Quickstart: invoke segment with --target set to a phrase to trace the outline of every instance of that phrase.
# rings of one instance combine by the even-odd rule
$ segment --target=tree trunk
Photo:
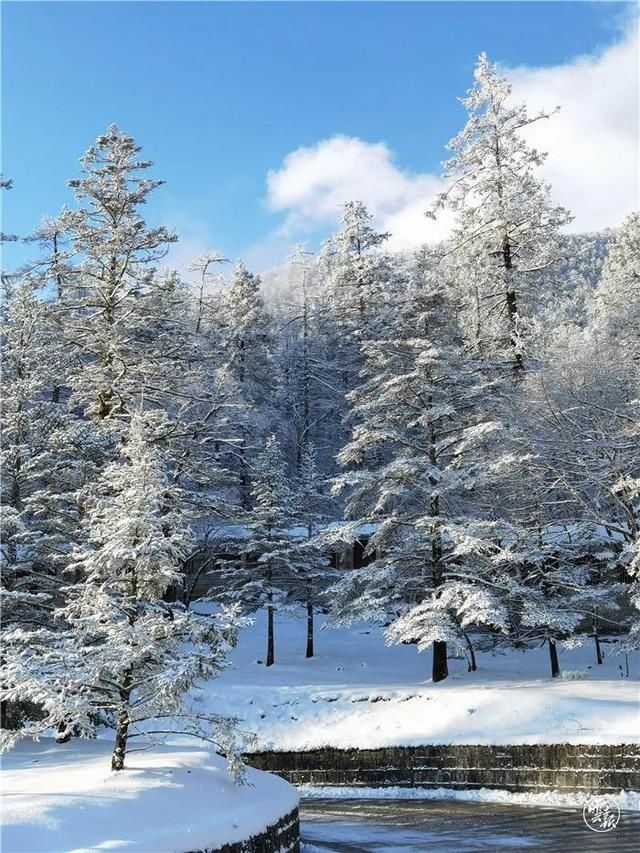
[[[310,417],[311,377],[309,359],[309,330],[308,303],[306,291],[306,275],[303,279],[303,292],[304,296],[303,313],[303,394],[302,421],[300,433],[298,439],[297,458],[297,470],[300,471],[304,452],[309,443]]]
[[[313,602],[311,596],[311,585],[309,582],[307,590],[307,630],[306,653],[306,658],[311,658],[314,654],[314,615]]]
[[[600,642],[598,633],[595,630],[594,635],[594,639],[596,652],[597,664],[602,666],[603,662],[603,658],[602,656]]]
[[[434,641],[433,647],[432,681],[435,683],[448,678],[447,650],[447,646],[445,641]]]
[[[71,729],[66,721],[63,721],[58,724],[57,731],[55,738],[56,743],[66,743],[70,741],[72,732],[71,733]]]
[[[465,631],[464,637],[468,647],[470,657],[469,670],[471,672],[477,672],[477,666],[474,648],[469,637]]]
[[[524,364],[522,354],[519,350],[517,323],[518,314],[517,297],[512,285],[513,259],[510,237],[508,232],[504,232],[502,236],[502,245],[501,250],[503,265],[505,273],[505,300],[508,316],[510,341],[514,351],[514,374],[516,378],[521,378],[524,368]],[[497,190],[501,206],[503,201],[502,157],[498,138],[495,140],[495,161],[500,174],[497,186]]]
[[[554,640],[548,639],[549,652],[551,668],[551,673],[553,678],[560,677],[560,671],[557,650],[556,644]]]
[[[116,722],[116,732],[111,764],[112,771],[120,771],[124,769],[129,725],[130,725],[130,715],[129,717],[132,677],[132,671],[130,667],[125,673],[123,683],[120,689],[120,707],[118,711]],[[133,617],[129,615],[129,622],[133,625]],[[133,581],[135,593],[135,575]]]
[[[241,505],[244,510],[248,510],[251,506],[250,487],[246,454],[244,428],[242,428],[242,435],[239,446],[238,451],[240,462],[240,486],[241,496],[240,494]]]
[[[597,662],[600,666],[603,662],[599,637],[599,623],[598,612],[597,607],[593,619],[593,633],[595,645]]]
[[[268,667],[274,664],[274,611],[272,606],[268,606],[267,610],[268,620],[267,645],[267,651],[266,666]]]
[[[518,316],[517,297],[515,292],[509,284],[505,293],[507,311],[509,322],[509,326],[510,342],[514,351],[514,370],[517,377],[521,376],[524,369],[524,363],[522,354],[519,349],[518,333],[517,324]],[[505,235],[503,242],[503,253],[504,267],[509,277],[512,270],[512,258],[510,242],[508,236]]]
[[[128,696],[126,704],[121,707],[117,718],[114,748],[112,755],[111,766],[112,771],[120,771],[124,769],[129,723],[129,713]]]
[[[440,508],[439,497],[436,492],[432,497],[430,503],[430,515],[435,519],[432,531],[431,549],[432,553],[432,581],[435,591],[443,583],[444,579],[442,536],[439,522]],[[447,649],[446,641],[434,641],[433,645],[432,680],[435,683],[448,678]],[[438,463],[437,457],[435,427],[432,421],[429,421],[428,427],[429,449],[429,461],[435,467]],[[437,488],[437,481],[431,476],[430,481],[433,488]]]

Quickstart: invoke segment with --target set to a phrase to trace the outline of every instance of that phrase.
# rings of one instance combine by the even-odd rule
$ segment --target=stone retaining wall
[[[188,852],[189,853],[299,853],[300,849],[298,809],[296,808],[277,822],[268,827],[264,832],[243,841],[226,844],[220,847]]]
[[[324,748],[301,752],[261,752],[248,755],[246,760],[254,767],[272,772],[297,785],[371,787],[397,786],[435,788],[494,788],[517,792],[556,790],[565,792],[580,791],[596,794],[616,792],[622,789],[640,790],[640,745],[609,745],[541,744],[492,746],[482,745],[439,745],[374,749],[369,750]]]

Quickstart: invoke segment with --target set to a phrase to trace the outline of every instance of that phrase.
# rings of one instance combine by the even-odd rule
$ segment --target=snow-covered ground
[[[126,849],[127,853],[156,853],[219,846],[260,832],[297,806],[298,792],[281,778],[250,769],[247,786],[236,787],[226,773],[225,761],[205,749],[182,745],[157,747],[130,754],[127,769],[116,774],[110,771],[110,744],[105,741],[75,741],[62,745],[44,739],[40,743],[22,742],[2,758],[2,787],[3,802],[1,848],[8,853],[81,853],[85,851]]]
[[[604,644],[605,664],[597,666],[592,644],[573,650],[559,649],[561,668],[569,678],[551,679],[546,647],[500,654],[478,653],[478,672],[469,674],[465,660],[450,660],[450,678],[435,685],[430,682],[431,653],[418,654],[415,645],[386,646],[380,628],[361,626],[346,630],[327,629],[316,632],[316,657],[305,660],[305,620],[282,616],[276,619],[276,665],[265,668],[265,618],[259,613],[253,626],[243,631],[229,670],[207,686],[202,701],[218,712],[238,715],[243,727],[258,733],[255,749],[304,749],[324,746],[372,748],[383,746],[458,743],[637,743],[640,731],[639,656],[615,654],[615,644]],[[628,661],[631,678],[621,677]]]

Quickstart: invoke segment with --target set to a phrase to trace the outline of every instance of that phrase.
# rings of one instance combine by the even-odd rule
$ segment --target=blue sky
[[[166,183],[149,207],[148,218],[175,226],[183,235],[186,251],[215,246],[233,257],[245,252],[258,265],[271,262],[285,243],[301,236],[315,239],[330,227],[329,215],[290,210],[300,199],[268,204],[266,181],[269,170],[280,170],[288,153],[339,136],[386,145],[395,170],[412,181],[416,175],[437,173],[446,141],[459,129],[464,114],[456,100],[471,83],[474,59],[482,49],[504,66],[538,68],[569,66],[580,54],[598,55],[623,37],[630,4],[574,2],[463,3],[188,3],[184,2],[50,3],[4,2],[2,13],[2,169],[16,184],[4,200],[4,230],[27,234],[45,214],[53,214],[73,197],[64,182],[77,174],[77,158],[112,120],[136,138]],[[22,250],[8,250],[8,263]]]

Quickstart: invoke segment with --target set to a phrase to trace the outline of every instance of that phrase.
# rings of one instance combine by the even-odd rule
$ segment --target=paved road
[[[640,850],[640,813],[623,812],[617,828],[607,833],[594,833],[583,824],[582,810],[471,803],[454,801],[326,800],[302,800],[300,811],[303,853],[358,853],[381,852],[416,853],[454,851],[461,853],[517,851],[556,851],[564,853],[634,853]]]

